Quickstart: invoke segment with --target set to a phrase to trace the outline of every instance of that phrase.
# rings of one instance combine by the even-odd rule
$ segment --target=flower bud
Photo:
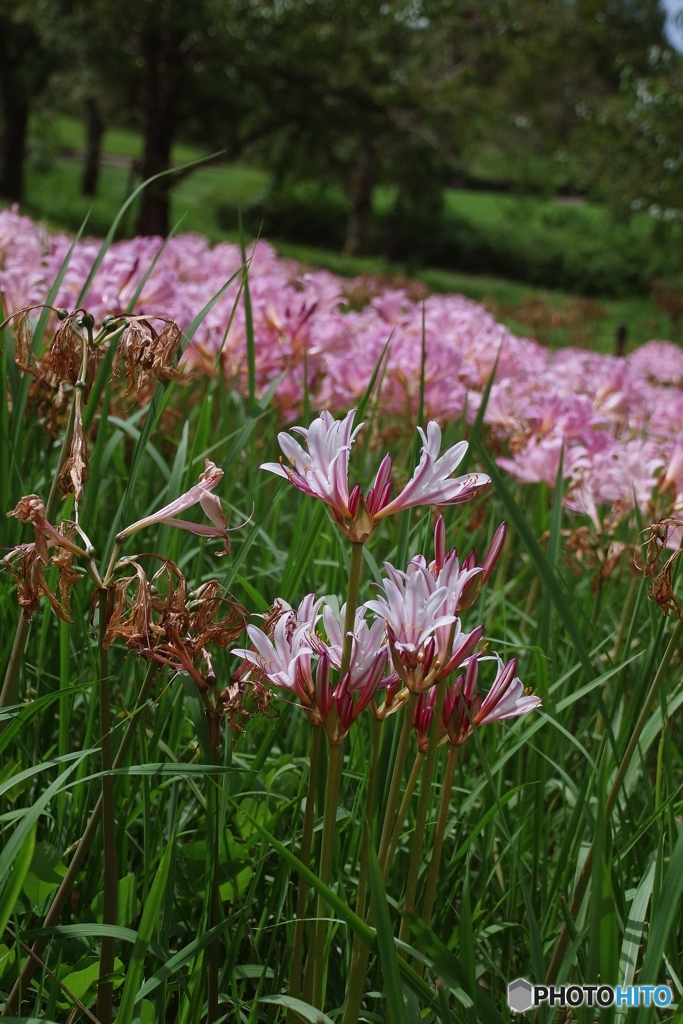
[[[501,553],[506,539],[506,524],[504,521],[495,531],[482,565],[483,571],[483,582],[486,582],[490,576]]]
[[[348,507],[352,517],[355,517],[358,507],[361,495],[361,488],[359,484],[356,484],[350,493],[348,503]]]
[[[446,537],[445,524],[443,515],[439,515],[435,526],[434,537],[434,555],[437,571],[440,571],[444,564],[446,556]]]

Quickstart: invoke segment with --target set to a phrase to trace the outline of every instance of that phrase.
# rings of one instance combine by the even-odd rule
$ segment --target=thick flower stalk
[[[363,424],[353,427],[355,409],[342,420],[337,422],[327,410],[307,428],[295,427],[291,429],[305,439],[305,448],[287,432],[281,432],[277,437],[284,456],[278,463],[264,463],[261,468],[287,479],[299,490],[322,501],[329,506],[336,521],[354,543],[364,543],[381,519],[404,510],[425,505],[444,505],[457,504],[469,500],[491,483],[488,476],[475,473],[453,478],[452,474],[465,456],[468,446],[467,442],[459,442],[439,457],[442,437],[440,428],[434,420],[428,424],[426,433],[418,427],[423,443],[420,460],[411,478],[398,496],[391,501],[391,458],[387,455],[382,461],[372,487],[364,498],[360,485],[349,488],[349,455],[356,436]]]

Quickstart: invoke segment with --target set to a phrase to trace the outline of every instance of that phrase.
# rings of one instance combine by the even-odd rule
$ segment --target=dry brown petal
[[[81,501],[84,483],[87,477],[88,465],[87,443],[82,424],[81,417],[77,416],[75,422],[68,455],[59,477],[59,486],[64,494],[74,493],[76,507]]]
[[[68,599],[63,606],[49,587],[44,576],[44,561],[35,543],[21,546],[12,551],[2,560],[17,586],[17,599],[25,618],[29,621],[37,608],[41,594],[47,598],[58,616],[68,622],[72,622],[69,613]],[[70,562],[68,568],[53,559],[49,564],[55,564],[60,570],[60,594],[68,597],[68,590],[78,575],[71,570]],[[13,559],[19,554],[18,564],[13,564]],[[65,573],[64,584],[61,579]]]
[[[21,498],[14,509],[6,513],[7,517],[15,517],[20,521],[26,523],[34,523],[38,520],[45,519],[45,506],[41,498],[35,494],[29,494]]]
[[[58,385],[66,381],[74,387],[79,378],[81,364],[82,360],[84,339],[76,327],[76,321],[82,314],[83,310],[76,310],[65,318],[60,324],[55,333],[48,349],[45,364],[46,374]]]
[[[125,375],[129,382],[126,394],[130,394],[135,386],[137,372],[137,389],[139,393],[147,388],[152,380],[160,381],[179,380],[184,375],[173,366],[173,360],[179,345],[182,334],[177,324],[167,319],[164,327],[159,334],[147,320],[139,321],[131,319],[121,339],[120,350],[125,362]]]
[[[134,575],[118,579],[109,589],[107,623],[103,646],[109,647],[115,639],[121,639],[129,648],[140,652],[152,648],[162,632],[154,622],[153,613],[153,599],[150,585],[142,568],[137,562],[130,562]]]
[[[19,321],[15,344],[15,363],[24,372],[29,373],[35,376],[37,371],[33,354],[33,335],[31,323],[28,315],[23,315]]]

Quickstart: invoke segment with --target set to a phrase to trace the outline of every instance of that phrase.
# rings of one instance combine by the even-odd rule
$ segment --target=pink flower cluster
[[[514,336],[481,306],[458,295],[432,295],[424,303],[426,417],[443,422],[474,417],[497,359],[497,372],[485,415],[494,439],[510,451],[499,463],[520,481],[554,484],[562,454],[570,509],[588,514],[600,529],[605,506],[614,521],[634,507],[634,499],[644,511],[656,487],[672,491],[675,501],[683,504],[683,350],[668,342],[651,341],[624,359],[567,348],[554,353],[532,341]],[[251,253],[250,286],[254,318],[257,382],[260,393],[279,380],[275,393],[285,418],[291,421],[301,406],[305,366],[314,407],[340,412],[358,403],[386,343],[392,337],[380,382],[382,409],[391,416],[413,419],[419,396],[424,308],[400,290],[386,290],[359,311],[347,308],[341,279],[325,271],[303,271],[296,263],[279,258],[265,241]],[[240,248],[226,242],[212,247],[197,235],[183,235],[170,240],[142,291],[134,312],[174,316],[182,329],[241,266]],[[0,287],[7,312],[44,299],[71,244],[66,234],[52,234],[15,210],[0,211]],[[125,309],[162,244],[159,239],[139,237],[111,245],[84,302],[96,319]],[[235,281],[211,310],[196,335],[189,359],[212,365],[219,353],[227,377],[245,390],[247,377],[244,308],[241,302],[225,335],[239,283]],[[72,308],[100,247],[98,240],[84,239],[76,247],[55,304]]]

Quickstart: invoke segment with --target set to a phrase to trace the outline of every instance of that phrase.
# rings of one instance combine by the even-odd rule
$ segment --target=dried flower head
[[[634,554],[634,564],[637,569],[643,572],[645,577],[652,580],[650,595],[666,615],[672,609],[678,618],[682,618],[680,606],[674,591],[672,573],[674,564],[683,553],[680,543],[683,527],[683,520],[671,517],[664,517],[651,525],[648,531],[649,536],[645,545],[645,555],[642,565]],[[665,551],[673,549],[672,553],[665,558]]]
[[[125,375],[128,381],[126,394],[130,394],[136,385],[138,393],[142,391],[154,380],[161,382],[182,379],[183,374],[174,367],[173,360],[178,350],[182,334],[177,324],[168,318],[154,316],[154,320],[164,321],[164,328],[158,333],[147,318],[131,318],[121,338],[119,350],[125,361]]]

